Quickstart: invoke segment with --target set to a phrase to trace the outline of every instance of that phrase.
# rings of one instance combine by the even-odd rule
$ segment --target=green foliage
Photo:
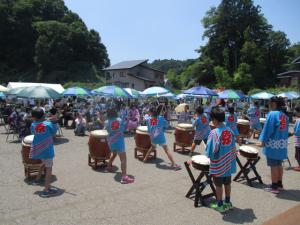
[[[66,83],[63,86],[65,89],[70,87],[74,87],[76,86],[89,89],[92,90],[100,87],[106,85],[102,82],[96,82],[90,83],[80,82],[76,82],[70,81]]]
[[[223,0],[218,7],[211,8],[206,14],[202,21],[205,30],[202,38],[207,38],[207,44],[199,49],[200,56],[193,65],[189,66],[182,74],[181,78],[184,86],[191,82],[197,82],[207,86],[212,86],[241,89],[246,92],[253,87],[257,87],[263,89],[273,86],[277,83],[277,74],[284,71],[286,67],[286,63],[293,57],[300,51],[299,44],[289,48],[290,43],[285,34],[279,31],[273,31],[271,26],[264,17],[259,6],[254,5],[253,0]],[[203,66],[206,65],[206,74]]]
[[[171,82],[173,88],[178,89],[182,88],[181,87],[181,82],[178,75],[176,73],[174,69],[170,69],[167,73],[166,78],[167,76],[168,81]]]
[[[97,81],[102,74],[101,70],[105,67],[109,65],[109,61],[105,46],[101,42],[99,34],[93,30],[88,30],[84,23],[77,14],[69,11],[62,0],[0,0],[0,79],[5,82],[8,81],[28,81],[51,82],[59,82],[63,83],[71,80],[86,81],[90,82]]]
[[[255,88],[256,89],[253,89],[248,92],[248,96],[250,96],[257,93],[265,91],[276,95],[281,93],[284,92],[293,91],[298,92],[298,89],[294,87],[279,87],[275,88],[269,88],[264,90]]]
[[[234,83],[234,87],[237,89],[243,90],[247,92],[253,85],[253,81],[252,76],[250,73],[251,70],[249,65],[245,63],[241,63],[238,68],[234,75],[233,81]]]
[[[190,65],[194,63],[197,60],[191,59],[181,61],[183,60],[165,59],[163,60],[154,60],[150,65],[151,67],[155,69],[160,70],[166,73],[171,69],[175,71],[176,74],[179,74]]]
[[[217,87],[222,87],[231,88],[232,82],[233,84],[233,79],[229,76],[228,71],[224,68],[220,66],[216,66],[215,68],[214,66],[214,71],[216,78],[217,83]]]

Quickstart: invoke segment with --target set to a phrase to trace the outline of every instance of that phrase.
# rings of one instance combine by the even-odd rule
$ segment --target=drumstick
[[[174,132],[172,131],[166,130],[163,132],[171,134]]]

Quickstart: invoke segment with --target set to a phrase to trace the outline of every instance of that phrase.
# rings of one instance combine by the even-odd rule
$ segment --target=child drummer
[[[32,117],[34,121],[31,126],[31,131],[34,136],[32,144],[30,150],[29,158],[34,159],[38,159],[42,160],[42,165],[39,170],[39,172],[33,184],[37,185],[41,183],[41,179],[42,171],[46,168],[45,181],[45,187],[41,194],[41,197],[49,197],[57,193],[57,189],[50,188],[50,180],[52,175],[52,171],[54,154],[53,137],[56,133],[57,129],[51,122],[44,121],[44,110],[39,107],[35,107],[32,112]]]
[[[112,171],[112,164],[117,155],[119,156],[121,163],[121,169],[122,175],[121,182],[122,184],[126,184],[133,183],[134,181],[135,180],[127,175],[126,160],[125,143],[124,138],[124,134],[123,134],[126,128],[126,123],[125,123],[119,118],[118,117],[117,111],[112,108],[107,110],[107,117],[108,119],[105,123],[105,127],[108,133],[108,141],[110,149],[112,153],[107,166],[106,170],[110,172]]]
[[[149,150],[148,151],[144,159],[144,163],[146,161],[152,150],[156,148],[156,145],[161,145],[167,155],[168,159],[171,161],[171,165],[174,170],[180,170],[181,168],[180,166],[175,163],[173,157],[166,144],[166,139],[164,134],[165,130],[169,126],[167,121],[166,121],[164,117],[158,115],[158,110],[154,107],[149,110],[149,118],[147,121],[148,132],[149,132],[152,145],[151,149]]]
[[[216,187],[216,192],[217,202],[210,205],[210,207],[221,213],[228,209],[232,209],[233,207],[230,199],[231,193],[231,175],[236,172],[236,151],[235,138],[234,134],[230,128],[226,127],[224,123],[225,119],[225,112],[217,107],[214,107],[211,112],[211,118],[212,122],[216,128],[211,131],[208,138],[206,149],[206,156],[210,158],[211,162],[210,167],[210,174],[213,178],[214,183]],[[225,191],[225,201],[223,201],[223,184]]]
[[[293,168],[294,171],[300,172],[300,105],[297,105],[295,108],[297,119],[294,128],[294,134],[295,152],[295,158],[298,164],[298,166]]]
[[[271,168],[271,178],[272,184],[263,190],[276,194],[283,189],[282,178],[283,180],[283,168],[282,163],[284,159],[287,159],[288,137],[288,132],[289,122],[288,118],[285,113],[285,104],[284,99],[280,97],[275,96],[270,99],[269,104],[271,110],[268,114],[267,119],[262,132],[259,138],[260,143],[257,145],[263,147],[263,152],[266,157],[267,161],[267,165]]]
[[[258,101],[254,101],[252,105],[247,111],[247,117],[249,118],[250,122],[250,130],[249,139],[255,131],[260,133],[262,129],[262,127],[260,121],[260,114],[259,103]],[[249,142],[247,139],[247,143]]]
[[[238,138],[239,132],[237,126],[237,115],[234,111],[234,108],[231,104],[228,108],[228,112],[225,117],[225,125],[230,128],[233,132],[235,136],[236,140]]]
[[[211,129],[209,125],[209,119],[207,114],[202,112],[204,112],[203,107],[199,106],[196,108],[196,118],[193,122],[193,127],[195,127],[195,134],[193,143],[191,149],[190,156],[192,156],[194,151],[196,147],[196,145],[200,145],[203,140],[205,144],[207,143],[207,139]]]

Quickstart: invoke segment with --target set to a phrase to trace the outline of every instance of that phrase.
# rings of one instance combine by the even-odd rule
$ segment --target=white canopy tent
[[[21,87],[25,87],[38,86],[42,86],[49,87],[53,89],[59,93],[61,93],[65,90],[61,84],[57,84],[41,83],[32,83],[16,82],[9,82],[7,86],[7,88],[12,89],[18,88]]]

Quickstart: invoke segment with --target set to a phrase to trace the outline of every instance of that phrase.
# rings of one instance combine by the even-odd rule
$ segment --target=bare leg
[[[45,190],[48,190],[50,185],[50,181],[52,174],[52,167],[46,167],[46,171],[45,182]]]
[[[175,166],[175,162],[172,155],[168,149],[167,145],[164,145],[162,146],[164,150],[167,155],[168,158],[171,162],[172,166]]]
[[[143,160],[144,163],[145,161],[146,163],[147,159],[153,150],[155,150],[156,147],[153,145],[151,147],[147,152]]]
[[[222,197],[223,193],[223,189],[222,186],[216,186],[216,195],[217,201],[221,201],[223,198]]]
[[[271,177],[272,183],[276,183],[277,184],[279,176],[279,171],[278,167],[271,167]]]
[[[193,153],[196,147],[196,145],[193,141],[191,148],[191,153]]]
[[[121,167],[122,177],[126,176],[127,175],[126,166],[126,154],[127,153],[123,152],[118,154],[121,162]]]
[[[282,181],[283,177],[283,169],[282,165],[280,166],[278,166],[278,181]]]
[[[44,165],[41,165],[39,169],[38,173],[36,177],[36,181],[39,181],[41,178],[42,173],[45,167]]]
[[[230,197],[231,195],[231,185],[225,185],[225,197]]]
[[[112,164],[115,159],[117,155],[117,153],[113,152],[110,157],[108,164],[108,167],[111,168],[112,166]]]

